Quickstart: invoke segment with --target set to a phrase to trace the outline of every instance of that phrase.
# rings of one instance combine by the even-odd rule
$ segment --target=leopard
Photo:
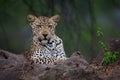
[[[27,60],[32,62],[36,64],[54,64],[60,61],[63,61],[67,59],[66,54],[64,48],[62,39],[58,37],[55,33],[55,29],[60,18],[60,16],[59,15],[55,15],[51,17],[42,16],[36,17],[35,15],[29,14],[27,17],[28,22],[32,29],[32,39],[30,47],[25,53],[26,54],[24,54]]]

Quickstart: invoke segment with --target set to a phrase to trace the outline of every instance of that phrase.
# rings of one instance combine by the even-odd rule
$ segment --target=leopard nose
[[[49,34],[46,33],[42,34],[44,37],[48,37],[46,36]]]

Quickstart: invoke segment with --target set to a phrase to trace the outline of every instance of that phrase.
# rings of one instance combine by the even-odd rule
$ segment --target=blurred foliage
[[[98,46],[97,48],[97,43],[96,30],[98,26],[101,26],[103,30],[104,34],[104,38],[103,38],[105,41],[112,38],[119,38],[120,36],[120,0],[0,0],[0,48],[8,50],[14,52],[19,53],[23,52],[28,49],[29,46],[31,41],[31,28],[30,28],[28,23],[26,17],[29,14],[33,14],[37,16],[52,16],[55,14],[59,14],[61,17],[60,22],[59,22],[56,30],[56,34],[60,36],[63,39],[65,50],[68,56],[69,56],[75,51],[80,49],[84,54],[85,55],[90,59],[94,58],[97,54],[99,50]]]

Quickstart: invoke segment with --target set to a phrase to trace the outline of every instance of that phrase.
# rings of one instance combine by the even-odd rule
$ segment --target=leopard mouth
[[[50,41],[50,39],[43,38],[45,39],[38,38],[38,41],[42,43],[43,44],[49,43]]]

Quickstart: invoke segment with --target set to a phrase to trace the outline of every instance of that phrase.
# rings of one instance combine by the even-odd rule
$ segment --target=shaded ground
[[[71,57],[67,60],[62,62],[62,61],[55,65],[31,65],[35,67],[31,67],[24,57],[25,56],[20,55],[16,55],[12,53],[2,50],[0,50],[0,80],[119,80],[120,78],[120,58],[119,56],[116,62],[105,65],[101,64],[101,61],[104,55],[104,51],[101,51],[97,57],[93,62],[92,64],[89,64],[84,57],[83,57],[81,52],[79,51],[77,51],[71,55]],[[107,42],[107,44],[111,51],[120,51],[120,39],[114,39],[116,40],[111,40]]]

